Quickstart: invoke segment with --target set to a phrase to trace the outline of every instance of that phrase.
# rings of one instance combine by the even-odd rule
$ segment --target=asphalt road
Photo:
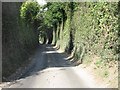
[[[91,81],[87,79],[84,72],[78,71],[76,67],[71,65],[70,61],[65,58],[67,58],[65,54],[64,53],[60,53],[54,48],[50,45],[41,45],[33,56],[32,59],[33,60],[35,64],[33,68],[28,71],[25,76],[18,80],[7,88],[84,88],[95,87],[93,86]]]

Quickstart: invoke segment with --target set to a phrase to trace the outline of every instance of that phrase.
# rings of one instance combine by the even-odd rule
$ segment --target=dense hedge
[[[91,54],[96,55],[101,58],[102,61],[105,62],[116,60],[117,60],[117,54],[116,50],[118,50],[118,35],[117,37],[118,31],[118,16],[117,3],[81,3],[83,4],[79,4],[78,11],[75,11],[74,13],[73,20],[76,32],[75,35],[75,41],[74,43],[76,48],[80,49],[80,47],[85,47],[87,55],[88,53]]]
[[[11,2],[9,3],[7,2],[3,3],[2,4],[2,17],[3,15],[2,24],[3,22],[2,31],[2,55],[3,60],[2,58],[3,63],[2,61],[3,68],[2,66],[3,71],[2,69],[3,80],[5,80],[5,78],[9,76],[17,70],[20,66],[24,66],[25,62],[28,62],[28,57],[30,53],[38,44],[38,38],[35,31],[33,26],[29,26],[27,23],[27,25],[23,22],[24,21],[20,19],[20,8],[22,4],[23,3],[19,3]]]
[[[119,44],[118,40],[119,36],[118,35],[119,31],[118,24],[119,26],[118,19],[118,3],[111,2],[103,2],[99,3],[87,2],[82,2],[80,3],[73,3],[72,13],[70,9],[67,9],[66,11],[68,15],[67,16],[67,20],[65,21],[64,30],[60,33],[62,38],[57,42],[61,47],[63,50],[70,51],[70,52],[73,51],[75,52],[75,60],[83,60],[81,59],[86,60],[86,58],[84,59],[83,56],[92,56],[97,55],[95,56],[102,58],[96,62],[98,62],[102,63],[103,62],[106,66],[107,62],[114,61],[118,60],[119,48]],[[70,46],[74,47],[70,50],[68,50],[72,47]],[[92,61],[91,59],[90,63]],[[73,45],[70,44],[72,43]]]

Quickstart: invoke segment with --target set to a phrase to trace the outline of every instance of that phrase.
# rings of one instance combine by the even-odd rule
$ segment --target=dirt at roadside
[[[104,86],[104,88],[118,88],[118,75],[117,68],[115,67],[109,69],[108,71],[110,72],[108,77],[103,77],[105,78],[101,77],[98,73],[98,70],[94,69],[94,65],[92,64],[89,66],[87,66],[84,64],[80,65],[79,66],[79,67],[84,69],[85,71],[89,72],[89,75],[90,73],[93,79],[94,77],[94,79],[98,85],[102,86],[100,87]],[[100,70],[99,68],[99,72],[102,72]]]

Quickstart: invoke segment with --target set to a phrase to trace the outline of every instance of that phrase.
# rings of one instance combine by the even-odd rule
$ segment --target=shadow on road
[[[32,63],[28,68],[30,69],[26,71],[19,79],[28,77],[29,76],[36,75],[45,69],[49,68],[53,68],[58,67],[56,68],[61,67],[72,67],[75,65],[72,65],[71,61],[70,63],[70,58],[67,57],[69,56],[64,53],[59,53],[55,47],[54,49],[52,45],[43,45],[39,47],[35,54],[36,55],[33,55],[32,59]]]

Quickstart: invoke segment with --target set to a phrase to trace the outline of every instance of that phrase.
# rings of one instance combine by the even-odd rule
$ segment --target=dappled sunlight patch
[[[49,54],[50,52],[50,54],[55,53],[59,53],[56,51],[45,51],[41,53],[45,54]]]

